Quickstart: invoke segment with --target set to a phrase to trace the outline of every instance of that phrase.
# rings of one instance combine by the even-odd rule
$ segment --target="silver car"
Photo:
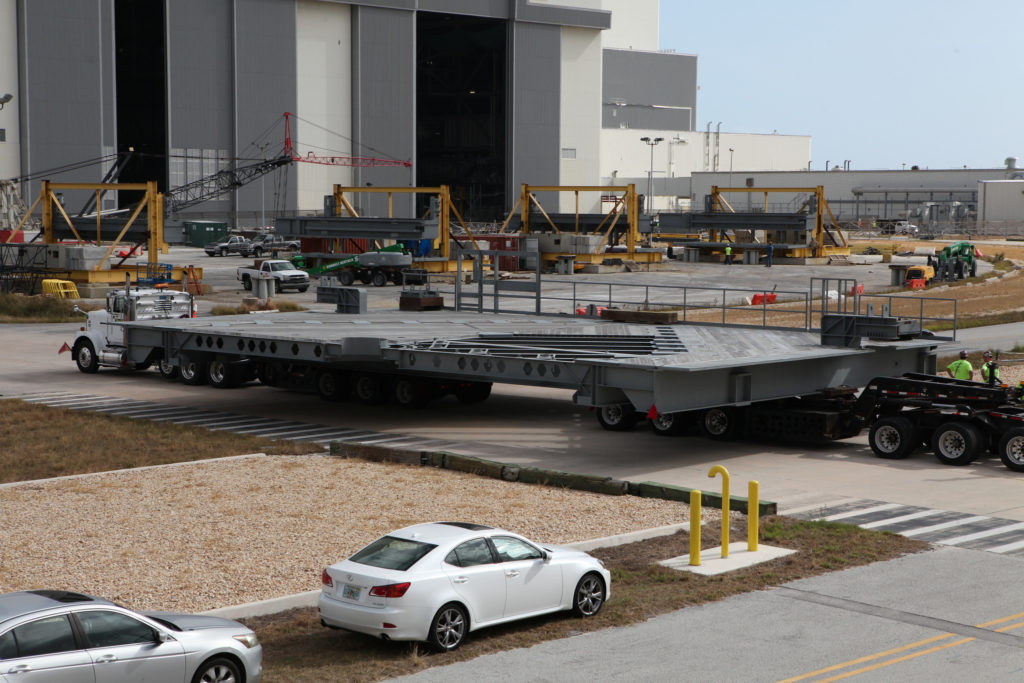
[[[33,590],[0,595],[0,683],[79,683],[83,681],[169,683],[258,683],[262,675],[262,649],[254,632],[238,622],[217,617],[154,612],[137,613],[106,600],[75,592],[52,590]]]

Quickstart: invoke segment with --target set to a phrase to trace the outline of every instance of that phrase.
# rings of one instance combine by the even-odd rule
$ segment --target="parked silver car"
[[[178,683],[258,683],[262,675],[262,648],[254,632],[240,623],[217,617],[156,612],[137,613],[106,600],[81,593],[53,590],[34,590],[0,594],[0,683],[76,683],[83,681]]]

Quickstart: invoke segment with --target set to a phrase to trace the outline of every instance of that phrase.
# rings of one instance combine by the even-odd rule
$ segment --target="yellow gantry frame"
[[[764,193],[764,207],[767,209],[767,199],[769,193],[812,193],[817,200],[814,237],[816,244],[813,257],[824,257],[829,255],[842,253],[849,254],[849,245],[838,226],[824,195],[824,187],[820,185],[812,188],[771,188],[753,187],[721,188],[713,185],[711,189],[712,199],[712,211],[736,212],[721,194],[731,192],[754,193]],[[825,234],[825,223],[824,218],[826,211],[841,245],[826,245],[824,240]],[[717,241],[717,231],[713,230],[710,236],[712,241]],[[801,206],[800,210],[807,206],[808,201]]]
[[[638,198],[634,184],[623,186],[533,186],[523,183],[520,196],[500,228],[499,232],[504,232],[513,216],[519,210],[521,221],[521,232],[528,235],[531,231],[530,218],[531,206],[535,206],[546,222],[557,233],[562,233],[539,202],[535,192],[573,192],[575,196],[575,233],[579,234],[579,192],[598,192],[603,194],[620,193],[612,207],[598,226],[596,232],[604,230],[602,242],[597,248],[597,252],[606,245],[616,224],[624,216],[627,223],[627,258],[636,258],[636,249],[639,239],[639,215]],[[548,260],[557,259],[557,254],[545,255]],[[650,252],[656,254],[660,259],[660,252]],[[583,257],[591,255],[577,255],[577,258]]]
[[[451,228],[451,214],[454,214],[459,224],[465,230],[468,240],[472,242],[475,248],[479,248],[469,231],[461,215],[452,202],[448,185],[434,187],[349,187],[335,184],[334,189],[336,215],[342,216],[342,209],[354,218],[360,216],[344,194],[372,193],[387,195],[387,217],[392,218],[393,194],[421,194],[436,195],[439,199],[439,238],[438,250],[443,259],[450,260]],[[340,253],[340,238],[335,238],[335,249]]]
[[[144,196],[132,212],[131,216],[117,237],[109,247],[103,258],[92,270],[98,271],[103,270],[113,252],[143,209],[147,207],[148,242],[147,246],[149,263],[156,264],[158,260],[158,252],[167,253],[169,246],[163,241],[163,195],[157,191],[157,181],[151,181],[144,183],[54,183],[43,179],[39,195],[15,230],[8,237],[8,241],[19,231],[32,213],[41,204],[41,223],[43,244],[56,244],[53,221],[55,207],[79,242],[86,242],[85,238],[78,233],[55,193],[59,190],[86,190],[95,191],[98,209],[100,196],[103,191],[135,190],[144,192]],[[96,243],[101,245],[101,214],[97,209],[96,220]]]

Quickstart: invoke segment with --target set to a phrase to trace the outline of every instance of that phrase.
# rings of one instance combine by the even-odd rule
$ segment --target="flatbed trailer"
[[[587,318],[556,318],[524,314],[384,311],[356,315],[304,312],[122,322],[126,361],[133,366],[174,366],[184,383],[229,388],[255,378],[269,386],[317,392],[325,400],[355,399],[368,404],[393,401],[407,408],[419,407],[442,394],[453,393],[464,403],[486,400],[494,382],[570,389],[576,404],[593,408],[602,427],[614,431],[629,430],[646,418],[656,435],[678,434],[695,427],[711,439],[831,440],[852,437],[869,428],[869,444],[879,458],[903,458],[924,443],[943,464],[964,465],[981,456],[986,448],[998,453],[1008,468],[1024,472],[1024,406],[1013,390],[935,376],[935,338],[869,339],[842,346],[824,345],[820,334],[802,330],[673,324],[659,325],[625,324]]]

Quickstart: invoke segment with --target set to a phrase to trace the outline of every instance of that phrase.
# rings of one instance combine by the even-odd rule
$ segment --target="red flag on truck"
[[[59,354],[66,352],[70,352],[72,349],[65,341],[59,350],[58,353]]]

